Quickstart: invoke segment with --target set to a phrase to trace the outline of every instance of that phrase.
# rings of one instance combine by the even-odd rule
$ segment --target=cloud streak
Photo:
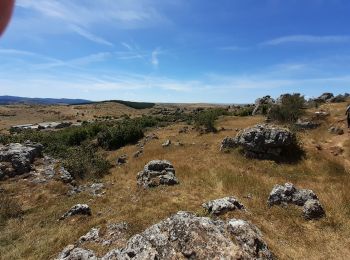
[[[114,46],[114,44],[96,35],[95,35],[88,31],[78,26],[72,25],[71,27],[73,31],[80,35],[81,36],[91,41],[96,43],[105,45],[110,46]]]
[[[335,35],[325,36],[305,35],[288,35],[290,36],[285,36],[266,41],[260,44],[260,45],[264,46],[268,46],[268,45],[272,46],[293,43],[317,44],[324,44],[341,43],[345,43],[350,42],[350,36],[346,35]]]
[[[161,2],[153,0],[116,0],[112,1],[108,0],[85,0],[83,5],[80,1],[74,0],[18,0],[15,5],[27,14],[21,18],[20,25],[23,27],[29,26],[31,34],[54,33],[69,33],[74,32],[90,41],[107,46],[113,46],[112,42],[104,37],[97,35],[96,28],[106,27],[110,30],[125,29],[134,29],[143,28],[151,26],[157,26],[168,22],[168,18],[163,15],[161,11],[162,6],[166,5],[168,1]],[[42,26],[44,20],[46,26]]]

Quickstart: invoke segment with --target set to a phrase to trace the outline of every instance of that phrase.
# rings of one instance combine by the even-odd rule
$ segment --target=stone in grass
[[[76,204],[68,211],[65,214],[60,217],[60,220],[62,220],[74,215],[86,215],[90,216],[91,215],[91,211],[90,207],[86,204]]]
[[[210,214],[217,215],[223,214],[229,211],[239,210],[243,210],[246,208],[234,197],[224,197],[226,198],[222,198],[210,201],[202,205]]]
[[[308,220],[317,219],[319,219],[325,216],[325,211],[319,200],[312,199],[305,202],[303,209],[303,217]]]
[[[143,170],[137,174],[137,184],[145,188],[149,188],[154,187],[161,185],[175,185],[179,183],[175,175],[175,170],[173,166],[169,161],[163,160],[153,160],[146,164]]]

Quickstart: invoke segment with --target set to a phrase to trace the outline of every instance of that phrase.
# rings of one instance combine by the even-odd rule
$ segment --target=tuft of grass
[[[9,195],[5,190],[1,190],[0,193],[0,226],[1,226],[5,225],[8,220],[14,218],[18,218],[22,216],[23,215],[23,211],[21,206],[18,201]]]

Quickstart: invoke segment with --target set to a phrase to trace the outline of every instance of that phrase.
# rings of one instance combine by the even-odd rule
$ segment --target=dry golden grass
[[[69,121],[76,122],[76,120],[92,120],[95,118],[108,116],[119,117],[126,114],[132,117],[147,113],[150,109],[137,110],[118,103],[110,102],[104,102],[106,103],[101,103],[82,105],[24,105],[4,105],[0,106],[0,131],[8,130],[11,126],[15,125],[33,123],[37,123],[55,121]]]
[[[294,164],[280,164],[270,161],[244,159],[238,152],[224,153],[219,152],[220,141],[226,136],[232,136],[236,134],[235,128],[243,128],[263,121],[262,117],[226,117],[219,120],[218,126],[231,129],[213,134],[199,135],[195,130],[183,135],[177,132],[183,125],[178,124],[152,131],[159,136],[159,140],[153,140],[145,145],[144,155],[136,159],[131,156],[138,148],[132,145],[107,154],[111,160],[115,160],[117,156],[125,153],[130,156],[127,165],[114,168],[102,181],[107,183],[107,192],[104,197],[96,198],[84,193],[71,197],[64,196],[65,190],[63,185],[57,182],[44,185],[31,185],[24,180],[6,182],[3,186],[7,190],[16,192],[18,200],[22,202],[25,213],[23,218],[10,220],[5,227],[1,228],[0,235],[1,259],[44,259],[53,258],[66,245],[74,242],[92,227],[106,223],[126,221],[131,225],[130,235],[134,234],[180,210],[185,210],[205,214],[201,207],[202,202],[230,195],[238,197],[248,209],[248,213],[234,212],[226,214],[224,218],[236,217],[250,220],[259,227],[273,252],[281,259],[346,259],[350,254],[350,174],[343,165],[349,152],[338,158],[329,154],[326,148],[320,151],[315,148],[315,144],[325,141],[334,142],[333,138],[340,138],[328,134],[324,127],[298,135],[306,148],[306,159]],[[278,207],[268,208],[266,202],[269,193],[275,184],[281,184],[292,181],[297,187],[313,189],[326,209],[327,217],[318,221],[305,221],[301,216],[301,209],[294,207],[282,208]],[[139,189],[136,185],[136,175],[148,161],[154,159],[166,159],[172,162],[181,185],[145,190]],[[57,218],[76,203],[88,203],[93,211],[92,217],[75,217],[58,223]],[[346,133],[339,142],[349,150],[349,133]],[[173,145],[167,148],[162,148],[161,143],[166,139],[172,139]],[[175,141],[180,141],[185,146],[174,146]],[[339,113],[331,116],[340,116],[340,104]],[[248,193],[252,195],[251,199],[247,198]],[[99,252],[105,253],[107,248]]]

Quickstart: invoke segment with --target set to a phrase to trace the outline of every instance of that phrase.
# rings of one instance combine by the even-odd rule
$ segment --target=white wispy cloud
[[[77,33],[81,36],[87,39],[96,43],[97,43],[109,46],[114,46],[114,44],[96,35],[95,35],[88,31],[78,26],[74,25],[71,26],[71,27],[73,31]]]
[[[162,14],[161,7],[169,3],[169,1],[143,0],[131,0],[127,1],[123,0],[101,0],[97,1],[93,0],[84,0],[84,4],[76,0],[16,0],[16,6],[26,11],[26,15],[22,16],[16,21],[14,21],[13,30],[16,30],[16,26],[23,32],[28,31],[32,35],[47,33],[51,34],[55,32],[60,33],[67,33],[74,32],[87,39],[96,43],[111,46],[114,44],[102,33],[96,29],[103,27],[105,32],[118,29],[129,29],[142,28],[152,26],[157,26],[168,22],[168,18]]]
[[[350,36],[348,35],[332,35],[326,36],[306,35],[288,35],[290,36],[285,36],[269,40],[262,43],[260,44],[263,45],[280,45],[290,43],[343,43],[350,42]]]

